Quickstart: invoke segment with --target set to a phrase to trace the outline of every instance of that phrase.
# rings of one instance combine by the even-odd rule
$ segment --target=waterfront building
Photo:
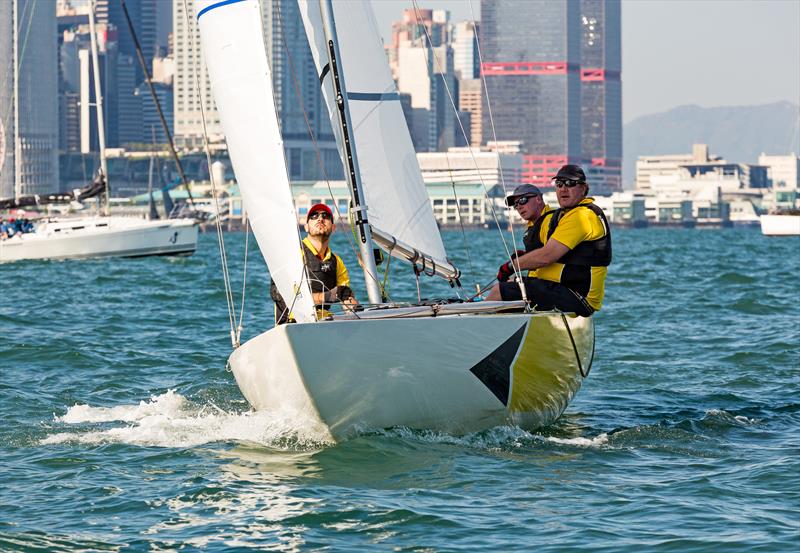
[[[0,197],[13,197],[19,195],[49,193],[59,189],[58,153],[59,141],[57,35],[55,4],[33,0],[5,0],[0,3],[0,73],[3,77],[0,81]]]
[[[636,160],[636,189],[643,191],[651,190],[653,178],[659,176],[670,176],[675,174],[682,165],[694,163],[696,164],[714,162],[726,163],[720,156],[710,156],[708,145],[704,144],[693,144],[691,153],[663,155],[641,156]]]
[[[342,177],[343,170],[315,67],[303,28],[296,0],[274,0],[262,2],[262,18],[264,23],[265,43],[273,74],[273,86],[284,142],[290,178],[309,180]],[[173,0],[173,18],[174,24],[173,53],[175,61],[174,92],[174,126],[176,143],[184,148],[199,149],[204,148],[203,127],[203,113],[211,148],[217,150],[225,149],[224,136],[211,93],[211,88],[201,50],[199,34],[194,13],[185,14],[184,0]],[[308,130],[309,123],[319,148],[320,163]],[[185,1],[193,13],[194,0]],[[201,89],[198,94],[197,81]]]
[[[772,187],[772,194],[769,199],[767,207],[780,209],[785,208],[795,208],[800,207],[800,157],[794,154],[784,155],[769,155],[762,153],[758,159],[759,165],[766,166]]]

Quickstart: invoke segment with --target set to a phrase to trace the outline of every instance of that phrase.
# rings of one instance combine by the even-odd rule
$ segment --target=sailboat
[[[198,0],[196,10],[203,51],[232,163],[258,245],[279,291],[291,304],[296,323],[276,326],[235,347],[228,361],[240,389],[253,408],[293,412],[311,428],[322,429],[332,440],[343,440],[363,431],[397,426],[456,433],[471,432],[510,422],[530,429],[550,424],[560,416],[590,370],[594,352],[594,320],[564,313],[532,311],[525,302],[430,302],[413,305],[384,302],[378,282],[373,249],[376,244],[388,254],[410,264],[409,277],[436,276],[459,286],[460,270],[449,261],[430,204],[369,2],[298,1],[351,191],[353,216],[369,303],[363,311],[321,316],[314,304],[300,253],[301,247],[275,103],[258,0]]]
[[[102,184],[105,200],[105,206],[102,214],[87,216],[55,217],[41,219],[35,225],[34,232],[16,234],[11,238],[0,241],[0,263],[25,260],[107,257],[138,257],[160,255],[190,255],[196,250],[198,234],[197,220],[190,218],[181,218],[162,220],[149,220],[141,218],[109,215],[108,201],[110,195],[105,144],[104,124],[94,17],[94,0],[89,8],[89,19],[94,83],[95,89],[101,169],[93,184],[88,186],[86,190],[57,194],[51,197],[23,196],[19,194],[20,186],[15,186],[15,198],[0,202],[4,208],[17,208],[28,205],[43,205],[47,203],[68,203],[72,200],[82,200],[100,194],[97,184]],[[15,144],[20,140],[15,126]],[[17,86],[14,91],[15,103],[19,92]],[[13,70],[17,71],[18,62],[15,58]],[[17,29],[14,25],[14,40],[17,40]],[[15,178],[19,183],[20,175],[16,170]],[[22,150],[17,148],[17,156]]]

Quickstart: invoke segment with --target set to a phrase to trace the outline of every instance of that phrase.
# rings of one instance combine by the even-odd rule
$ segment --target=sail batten
[[[302,259],[297,215],[294,207],[272,86],[272,74],[264,44],[260,4],[258,0],[198,0],[196,10],[202,45],[214,98],[225,134],[231,160],[242,195],[249,221],[272,278],[297,321],[310,322],[316,319],[315,310]]]
[[[362,183],[371,226],[433,259],[445,260],[447,256],[420,171],[400,102],[400,97],[391,75],[370,3],[359,0],[338,0],[332,3],[340,56],[336,63],[342,66],[347,77],[347,97]],[[327,106],[341,154],[344,150],[341,134],[336,123],[336,99],[327,68],[328,57],[319,0],[297,0]]]

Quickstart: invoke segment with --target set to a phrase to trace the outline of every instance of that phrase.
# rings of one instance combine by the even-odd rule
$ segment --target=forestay
[[[259,0],[198,0],[196,8],[202,47],[208,70],[213,94],[226,137],[229,152],[251,226],[276,286],[291,307],[295,319],[302,323],[315,320],[315,311],[309,286],[304,274],[297,220],[287,173],[283,145],[273,96],[272,77],[264,43]]]
[[[376,229],[432,257],[437,265],[446,265],[446,254],[416,157],[394,82],[392,78],[370,3],[362,0],[335,0],[332,5],[341,59],[337,62],[344,75],[352,128],[370,224]],[[317,69],[322,78],[323,91],[341,154],[343,150],[330,72],[327,66],[329,57],[325,37],[319,0],[297,0]]]

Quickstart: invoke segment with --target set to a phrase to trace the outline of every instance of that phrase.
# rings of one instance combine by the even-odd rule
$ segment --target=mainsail
[[[394,240],[429,256],[438,267],[450,266],[421,174],[400,103],[398,93],[390,72],[370,3],[362,0],[339,0],[331,2],[341,60],[337,61],[346,78],[347,97],[364,193],[374,239],[388,250]],[[341,133],[337,118],[336,98],[333,89],[328,61],[329,57],[319,0],[298,0],[301,14],[341,154],[343,150]]]
[[[315,312],[309,285],[305,278],[295,211],[285,161],[283,145],[273,94],[272,77],[264,42],[259,0],[197,0],[197,17],[201,32],[202,46],[210,78],[213,96],[224,128],[231,160],[257,242],[279,291],[291,308],[295,319],[300,322],[315,321]]]

